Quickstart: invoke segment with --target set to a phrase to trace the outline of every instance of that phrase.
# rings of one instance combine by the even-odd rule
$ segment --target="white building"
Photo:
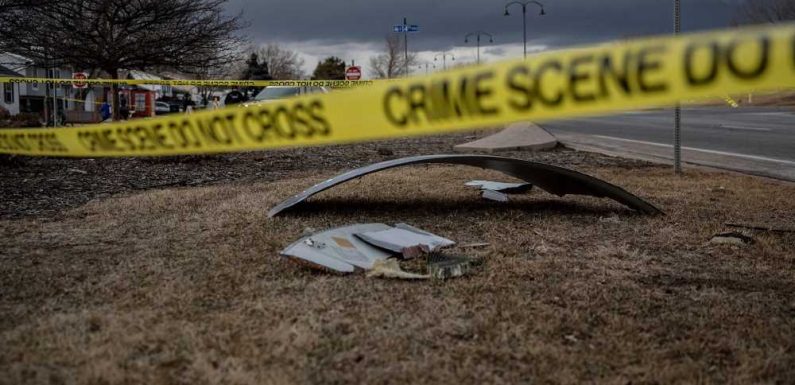
[[[52,98],[55,94],[58,101],[57,105],[59,110],[69,109],[73,108],[73,101],[64,99],[72,99],[73,91],[70,85],[58,85],[54,89],[44,84],[32,84],[15,84],[9,92],[9,96],[13,92],[16,105],[13,113],[27,112],[43,114],[45,107],[45,100],[48,99],[48,108],[52,107]],[[71,78],[72,71],[68,68],[45,68],[36,66],[32,61],[21,56],[9,53],[0,53],[0,63],[7,69],[19,76],[30,78],[62,78],[67,79]],[[5,103],[6,83],[3,87],[4,94],[2,99]]]
[[[7,83],[0,83],[0,107],[8,111],[12,115],[19,114],[20,110],[19,103],[19,84]],[[10,69],[0,65],[0,77],[20,77],[22,75]]]

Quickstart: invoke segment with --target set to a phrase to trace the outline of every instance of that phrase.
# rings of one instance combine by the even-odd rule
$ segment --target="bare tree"
[[[741,7],[734,19],[734,23],[741,24],[774,23],[795,20],[795,0],[747,0]]]
[[[121,70],[165,68],[186,73],[200,73],[209,68],[220,67],[235,59],[242,39],[236,33],[243,26],[240,17],[225,16],[223,7],[227,0],[0,0],[0,50],[14,53],[27,57],[39,65],[52,66],[71,66],[81,70],[100,69],[113,78],[118,78]],[[118,95],[114,86],[113,99],[114,113],[118,112]]]
[[[393,78],[406,75],[406,63],[409,69],[417,64],[416,53],[409,53],[408,58],[408,63],[406,61],[403,42],[398,35],[392,34],[386,36],[385,41],[385,52],[376,56],[370,57],[370,66],[376,78]]]
[[[231,67],[231,73],[237,78],[243,78],[245,72],[247,68],[247,62],[253,52],[257,54],[258,58],[267,65],[271,77],[275,80],[287,80],[302,79],[305,75],[303,69],[304,61],[297,52],[284,48],[276,43],[270,43],[257,46],[251,46],[238,56]]]
[[[302,68],[304,64],[304,60],[299,57],[298,53],[281,47],[275,43],[268,43],[270,44],[260,46],[256,51],[261,61],[267,63],[271,76],[276,80],[284,80],[301,79],[304,75]]]

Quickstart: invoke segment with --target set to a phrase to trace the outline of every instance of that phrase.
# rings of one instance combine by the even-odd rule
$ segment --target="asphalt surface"
[[[758,159],[771,162],[781,161],[781,165],[795,167],[795,129],[795,107],[742,107],[734,109],[727,107],[700,107],[698,108],[684,108],[682,112],[682,146],[697,150],[704,150],[712,154],[720,154],[748,159]],[[600,140],[609,140],[629,146],[654,144],[669,145],[673,144],[673,128],[674,114],[673,109],[631,112],[602,117],[561,120],[540,125],[553,134],[568,134],[587,135]]]

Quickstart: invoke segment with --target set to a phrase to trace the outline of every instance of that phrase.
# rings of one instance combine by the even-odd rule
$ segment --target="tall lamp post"
[[[537,1],[531,0],[529,1],[514,1],[510,2],[505,5],[505,9],[504,16],[510,16],[508,9],[510,6],[515,4],[522,6],[523,20],[523,31],[524,53],[525,60],[527,56],[527,40],[526,17],[526,13],[527,5],[534,4],[540,7],[540,16],[546,15],[543,4]]]
[[[678,175],[682,173],[681,162],[681,107],[679,103],[675,104],[674,119],[674,172]],[[679,35],[681,31],[681,7],[680,0],[674,0],[674,34]]]
[[[443,65],[443,70],[446,70],[446,57],[449,56],[450,56],[452,61],[455,61],[455,58],[453,54],[445,51],[446,52],[443,52],[434,56],[434,61],[437,61],[440,56],[442,57]]]
[[[481,35],[484,35],[489,37],[489,43],[493,43],[493,36],[489,33],[482,31],[475,31],[477,32],[473,32],[466,34],[464,43],[468,43],[470,37],[472,36],[476,36],[477,48],[477,63],[479,66],[480,62],[480,49]]]
[[[425,70],[425,74],[428,74],[429,72],[429,63],[425,62],[424,65]],[[423,64],[419,64],[421,65],[418,65],[418,69],[422,69],[423,68]],[[437,66],[433,65],[432,64],[432,68],[434,68]]]

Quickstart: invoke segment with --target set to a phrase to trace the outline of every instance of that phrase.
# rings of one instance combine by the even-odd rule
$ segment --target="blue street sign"
[[[393,32],[399,33],[408,32],[419,32],[419,26],[417,25],[394,25],[393,28]]]

